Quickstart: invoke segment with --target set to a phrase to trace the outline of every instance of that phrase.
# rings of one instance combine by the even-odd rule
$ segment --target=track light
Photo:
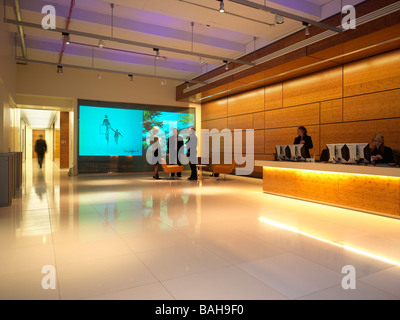
[[[284,22],[284,17],[277,14],[275,16],[275,24],[283,24]]]
[[[63,75],[63,66],[59,65],[57,66],[59,75]]]
[[[224,4],[224,0],[217,0],[220,2],[220,6],[219,11],[220,13],[224,13],[225,11]]]
[[[225,63],[225,70],[229,70],[229,62],[226,60],[222,61]]]
[[[98,79],[101,80],[102,78],[102,73],[98,73]]]
[[[158,48],[153,48],[153,51],[156,52],[156,57],[155,55],[156,59],[160,59],[161,57],[160,58],[160,53]]]
[[[132,76],[131,74],[127,76],[130,78],[130,82],[133,83],[134,82],[133,78],[133,74]]]
[[[164,78],[161,82],[161,85],[164,86],[168,83],[167,82]]]
[[[99,48],[103,48],[104,46],[105,45],[103,40],[99,40],[98,46]]]
[[[199,59],[199,63],[202,64],[206,63],[205,62],[204,56],[203,58],[202,55]]]
[[[186,83],[186,89],[189,89],[190,86],[188,81],[184,82]]]
[[[306,36],[310,36],[310,32],[309,27],[310,27],[309,23],[304,22],[302,23],[304,27],[305,26],[306,26],[305,33]]]
[[[68,33],[63,32],[62,34],[65,38],[66,44],[69,45],[70,43],[70,34]]]

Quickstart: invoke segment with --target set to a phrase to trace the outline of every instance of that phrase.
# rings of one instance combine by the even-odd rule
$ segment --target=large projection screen
[[[146,151],[149,146],[146,136],[151,127],[157,126],[165,133],[166,141],[174,127],[183,132],[195,124],[195,109],[174,107],[145,105],[78,100],[78,173],[138,172],[151,171],[152,167],[146,160]],[[165,150],[166,144],[161,146]]]

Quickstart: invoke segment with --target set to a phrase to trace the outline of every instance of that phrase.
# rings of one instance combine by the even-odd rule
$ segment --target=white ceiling
[[[56,111],[48,110],[39,110],[21,109],[21,118],[25,121],[28,126],[34,129],[44,129],[51,128],[52,125],[55,119],[55,117],[57,113]]]
[[[67,46],[61,63],[114,70],[130,73],[137,73],[184,79],[192,79],[223,64],[222,58],[237,59],[250,52],[289,35],[303,28],[301,22],[286,19],[284,24],[271,27],[265,23],[274,23],[274,14],[254,9],[225,0],[226,13],[218,13],[219,2],[215,0],[91,0],[81,1],[75,0],[75,6],[72,10],[70,29],[105,36],[111,36],[111,3],[115,3],[113,37],[149,44],[155,47],[161,46],[195,52],[217,56],[222,59],[206,59],[206,64],[200,64],[198,56],[163,51],[159,53],[169,59],[155,61],[153,49],[107,41],[104,49],[86,47],[81,44],[97,45],[99,40],[83,37],[71,36],[71,41],[79,43]],[[251,0],[257,3],[262,4],[317,21],[341,11],[341,5],[363,2],[360,0]],[[61,34],[40,29],[24,27],[28,59],[58,63],[63,39]],[[18,0],[21,8],[22,21],[40,24],[43,17],[40,9],[45,5],[54,5],[57,11],[57,27],[66,29],[66,19],[70,6],[71,0]],[[14,1],[8,0],[7,17],[15,20],[13,8]],[[112,51],[106,48],[133,51],[140,54]],[[203,8],[185,2],[193,2],[210,8]],[[259,22],[251,21],[244,18],[250,18]],[[192,22],[194,22],[192,38]],[[243,16],[234,16],[227,13]]]

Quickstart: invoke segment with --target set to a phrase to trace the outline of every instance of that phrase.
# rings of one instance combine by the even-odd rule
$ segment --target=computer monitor
[[[368,162],[368,164],[371,160],[371,152],[370,147],[368,143],[360,143],[362,144],[357,144],[357,147],[358,161],[363,162]]]
[[[326,145],[329,155],[328,162],[334,163],[332,162],[337,162],[336,157],[336,145],[334,144],[328,144]]]
[[[337,144],[336,147],[336,160],[341,163],[348,163],[348,162],[350,158],[350,154],[349,149],[346,145],[347,144]]]
[[[291,158],[291,151],[289,146],[287,145],[276,145],[275,148],[276,148],[277,158],[279,160],[290,160]]]
[[[278,160],[284,160],[285,158],[285,151],[286,145],[276,145],[276,151]]]
[[[296,160],[306,160],[307,156],[307,154],[306,149],[304,144],[297,144],[295,145],[296,155]]]
[[[294,160],[292,161],[296,160],[296,145],[288,145],[288,146],[290,150],[290,160]]]
[[[359,161],[358,152],[358,144],[346,144],[346,145],[349,151],[349,159],[345,162],[348,163],[357,163],[358,159]]]

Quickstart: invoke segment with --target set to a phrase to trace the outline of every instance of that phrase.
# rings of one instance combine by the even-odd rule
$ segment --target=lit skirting
[[[400,169],[395,169],[396,176],[390,175],[393,171],[388,168],[383,168],[365,167],[367,173],[363,174],[359,172],[346,172],[352,169],[350,165],[346,169],[342,171],[343,165],[337,165],[338,172],[334,170],[336,165],[329,165],[325,167],[326,171],[321,170],[317,163],[299,164],[299,168],[292,167],[297,164],[288,164],[289,168],[282,167],[284,163],[280,162],[276,164],[272,162],[267,163],[263,162],[263,192],[325,203],[358,210],[398,217],[400,217],[400,177],[396,175],[400,173]],[[312,170],[313,165],[317,166],[318,170]],[[358,171],[362,170],[362,168],[354,168]],[[375,175],[373,169],[377,169]],[[381,169],[388,169],[386,172]]]

